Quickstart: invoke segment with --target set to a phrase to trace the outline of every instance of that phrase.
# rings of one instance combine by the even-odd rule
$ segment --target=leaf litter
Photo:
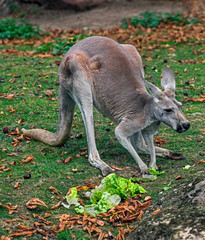
[[[14,213],[14,212],[18,212],[17,207],[18,209],[18,205],[12,206],[12,204],[11,203],[5,204],[7,205],[3,204],[0,203],[0,208],[3,207],[1,208],[5,208],[9,210],[9,213],[10,215]]]
[[[182,25],[172,22],[165,23],[161,23],[157,28],[153,28],[140,26],[134,26],[129,24],[127,29],[122,29],[120,25],[113,28],[104,30],[90,30],[87,36],[96,35],[105,36],[113,39],[119,42],[132,44],[139,49],[144,49],[151,50],[159,47],[161,43],[168,43],[163,45],[166,48],[175,49],[170,47],[169,42],[173,41],[177,43],[192,42],[193,40],[202,41],[205,39],[204,28],[204,19],[201,19],[202,23],[198,23],[186,25]],[[10,54],[22,56],[30,56],[35,57],[50,58],[56,55],[56,50],[52,54],[47,52],[38,53],[38,51],[21,51],[16,49],[15,46],[28,45],[33,45],[36,47],[47,45],[54,43],[54,47],[56,42],[52,42],[56,39],[61,39],[61,42],[65,41],[66,38],[68,42],[73,40],[75,33],[78,36],[86,37],[81,30],[73,29],[73,32],[67,31],[52,30],[46,35],[41,37],[38,41],[34,40],[19,40],[15,39],[11,40],[5,40],[2,42],[0,44],[5,44],[14,48],[8,49],[3,49],[0,54],[6,55]],[[151,61],[151,58],[147,58],[147,61]],[[59,51],[59,54],[62,55],[62,51]]]
[[[14,233],[9,235],[10,237],[19,236],[31,236],[36,232],[44,236],[50,236],[59,232],[67,228],[70,229],[77,227],[81,228],[92,236],[98,237],[98,239],[103,239],[108,238],[122,240],[120,239],[125,239],[125,234],[129,233],[133,228],[129,227],[129,223],[136,220],[140,220],[146,209],[151,203],[151,197],[147,196],[141,203],[138,199],[142,197],[139,193],[137,196],[127,198],[129,199],[124,200],[117,206],[109,210],[105,213],[100,214],[95,217],[89,216],[85,213],[82,215],[76,215],[74,216],[67,214],[62,215],[59,219],[59,226],[49,226],[49,228],[45,228],[46,222],[40,215],[32,216],[38,218],[40,222],[36,222],[33,227],[28,227],[21,224],[18,226],[18,230]],[[152,34],[149,28],[145,29],[142,27],[137,27],[129,26],[128,30],[123,30],[118,27],[110,30],[104,30],[98,31],[99,34],[110,37],[120,42],[124,42],[133,44],[140,49],[148,49],[150,50],[159,47],[159,43],[173,40],[177,40],[179,42],[189,41],[188,38],[192,39],[203,40],[204,38],[204,31],[202,31],[202,24],[179,27],[174,24],[167,24],[167,28],[163,24],[157,29],[155,29],[155,34]],[[110,230],[105,232],[99,228],[103,226],[108,223],[119,228],[119,232],[117,237],[114,237]],[[2,51],[2,54],[13,54],[23,56],[33,56],[33,51],[22,52],[15,49],[5,50],[7,51]],[[43,206],[47,207],[47,205],[39,199],[40,200],[32,200],[28,206],[33,207]],[[10,214],[17,211],[17,205],[13,206],[9,203],[5,205],[0,204],[0,206],[8,209]],[[14,142],[17,146],[22,139],[17,139],[22,137],[16,128],[12,135],[16,136]],[[16,94],[0,94],[0,98],[12,100],[16,97]],[[185,99],[184,101],[193,101],[204,102],[204,94],[200,98],[196,99],[190,98]],[[53,57],[52,54],[45,53],[40,55],[36,54],[35,56],[46,57]],[[141,30],[145,32],[145,37],[139,36],[136,33]],[[62,201],[60,201],[50,209],[54,209],[62,205]],[[96,185],[89,182],[87,184],[90,188],[95,189]],[[30,162],[32,159],[28,160],[30,156],[27,156],[24,161]],[[16,113],[12,106],[10,109],[11,113]],[[17,44],[19,45],[23,45],[26,43],[22,41]],[[164,35],[165,28],[168,30],[166,35]],[[57,194],[58,190],[50,189]],[[43,37],[38,44],[40,45],[43,41]],[[10,42],[11,46],[18,43]],[[4,166],[3,171],[6,171],[7,168]],[[168,44],[163,47],[170,47],[170,45]],[[159,144],[164,144],[164,143],[159,140]],[[134,32],[134,36],[129,34]],[[52,41],[47,38],[47,42]],[[67,34],[66,31],[61,34]],[[92,34],[96,32],[92,30]],[[57,32],[55,36],[59,36]],[[205,163],[202,159],[201,163]],[[127,229],[122,227],[127,226]],[[67,160],[69,163],[70,159]],[[150,61],[151,59],[146,60]]]
[[[151,198],[149,195],[143,199],[140,192],[144,193],[145,191],[141,186],[126,179],[116,177],[115,174],[111,174],[103,179],[101,184],[96,185],[90,182],[85,183],[88,186],[79,186],[69,189],[66,197],[70,205],[76,205],[86,206],[81,198],[81,202],[78,197],[78,192],[85,191],[92,188],[93,194],[89,197],[93,197],[93,202],[96,201],[99,203],[104,191],[110,191],[110,193],[115,193],[112,191],[117,191],[123,199],[119,204],[114,207],[110,208],[105,212],[102,212],[94,216],[90,215],[85,212],[82,214],[63,214],[58,218],[59,222],[58,225],[51,225],[51,221],[45,219],[46,217],[50,217],[51,213],[46,213],[43,217],[36,213],[31,214],[33,218],[38,219],[29,227],[19,224],[17,230],[9,235],[9,237],[24,236],[32,237],[35,232],[45,237],[49,237],[66,229],[80,228],[89,234],[93,238],[101,239],[101,240],[109,238],[119,240],[125,239],[125,235],[132,231],[134,227],[129,225],[134,221],[141,220],[145,210],[151,205]],[[48,208],[44,202],[37,198],[34,198],[26,203],[26,207],[31,210],[41,206]],[[115,237],[108,229],[103,227],[110,225],[118,228],[118,235]],[[58,190],[52,186],[48,188],[55,194],[59,196],[60,194]],[[51,207],[51,210],[61,206],[64,196],[61,202],[60,200],[55,206]],[[7,206],[8,210],[11,207]],[[115,184],[112,182],[115,181]]]

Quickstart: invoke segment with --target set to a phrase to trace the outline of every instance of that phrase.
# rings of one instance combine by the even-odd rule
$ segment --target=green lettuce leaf
[[[68,205],[63,204],[63,206],[67,207],[68,209],[71,205],[75,205],[75,211],[80,214],[86,213],[86,214],[95,216],[101,213],[106,212],[110,209],[114,208],[116,206],[120,203],[121,199],[126,199],[129,197],[133,197],[137,195],[139,193],[146,193],[146,191],[143,187],[138,184],[131,181],[131,179],[127,179],[118,177],[113,173],[106,177],[102,180],[100,185],[95,187],[95,189],[94,189],[89,193],[90,197],[91,204],[83,206],[79,204],[78,199],[77,190],[76,188],[72,188],[70,196],[66,196],[66,199],[68,203]]]
[[[165,173],[165,171],[158,172],[160,171],[158,171],[154,168],[149,168],[149,173],[152,175],[157,175],[155,176],[160,175]]]
[[[185,165],[187,166],[183,167],[183,170],[187,170],[192,166],[189,165]]]
[[[92,203],[97,203],[101,198],[104,192],[107,192],[111,194],[112,195],[116,194],[120,196],[122,199],[126,199],[129,197],[134,197],[136,194],[141,193],[146,193],[146,191],[143,187],[136,183],[134,183],[130,180],[123,178],[118,177],[113,173],[105,177],[101,182],[101,184],[91,191],[91,195],[90,199]]]
[[[166,191],[172,188],[171,186],[174,182],[175,181],[171,181],[166,185],[168,186],[163,187],[163,190]]]
[[[70,194],[66,196],[66,198],[68,205],[67,205],[63,203],[63,206],[67,208],[70,208],[71,205],[79,206],[81,204],[77,201],[79,201],[79,197],[77,193],[77,188],[73,188],[72,187],[71,192]]]
[[[134,177],[129,179],[133,182],[151,182],[156,180],[157,178],[157,176],[155,176],[151,178],[140,178]]]
[[[107,212],[108,210],[113,208],[119,204],[121,200],[120,196],[116,194],[112,195],[110,193],[106,192],[104,192],[101,198],[97,204],[98,208],[101,212]]]
[[[111,195],[110,193],[106,192],[104,192],[101,198],[97,204],[93,204],[84,206],[79,205],[81,206],[75,208],[75,211],[80,214],[86,213],[86,214],[95,216],[101,213],[106,212],[110,209],[114,208],[116,206],[120,203],[121,199],[118,195]]]

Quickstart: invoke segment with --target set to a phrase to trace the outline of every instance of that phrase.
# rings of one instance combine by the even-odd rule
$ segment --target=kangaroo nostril
[[[184,125],[182,125],[184,129],[188,130],[190,126],[190,123],[188,122],[184,123],[182,124]]]
[[[178,132],[182,132],[182,128],[180,124],[179,126],[178,124],[176,132],[177,131]]]

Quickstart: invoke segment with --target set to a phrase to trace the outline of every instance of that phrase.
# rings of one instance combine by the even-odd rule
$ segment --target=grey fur
[[[41,129],[23,130],[24,134],[43,142],[55,146],[63,145],[70,133],[75,103],[77,104],[82,114],[87,136],[89,160],[90,164],[100,169],[105,176],[114,170],[101,160],[96,147],[94,132],[93,117],[93,105],[104,115],[114,121],[117,125],[115,132],[116,136],[119,141],[131,154],[138,164],[143,176],[148,172],[148,166],[142,161],[137,152],[137,150],[151,155],[150,167],[156,167],[156,155],[170,157],[174,156],[172,151],[165,149],[154,147],[153,137],[162,121],[178,132],[185,132],[189,127],[189,123],[183,114],[179,105],[173,97],[175,86],[175,81],[173,73],[170,69],[165,68],[163,72],[162,85],[165,91],[163,92],[158,88],[152,84],[146,81],[151,93],[151,95],[146,91],[144,76],[144,72],[141,57],[133,45],[121,45],[111,39],[103,37],[90,37],[79,42],[72,47],[64,57],[60,65],[58,74],[60,83],[59,98],[60,102],[59,121],[57,132],[53,133]]]

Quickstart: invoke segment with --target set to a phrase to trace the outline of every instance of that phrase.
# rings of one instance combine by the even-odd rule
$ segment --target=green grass
[[[43,33],[42,30],[40,30],[39,26],[31,24],[27,22],[23,19],[22,18],[18,19],[16,19],[9,17],[11,18],[0,19],[0,39],[7,39],[5,38],[11,39],[16,38],[25,39],[29,39],[34,37],[38,37]]]
[[[2,128],[6,127],[10,130],[17,128],[31,128],[34,124],[36,128],[45,128],[54,132],[56,128],[58,119],[58,101],[51,100],[51,98],[58,99],[58,86],[57,73],[58,67],[54,62],[62,59],[58,57],[46,59],[8,55],[0,55],[0,66],[1,70],[0,83],[1,94],[15,94],[14,99],[10,100],[1,98],[0,105],[0,147],[1,151],[0,166],[11,167],[10,171],[0,173],[0,203],[5,204],[10,202],[14,205],[18,204],[18,213],[8,214],[8,210],[0,208],[0,226],[4,226],[5,219],[26,216],[27,209],[24,204],[32,198],[38,197],[48,205],[48,209],[41,207],[30,212],[23,224],[29,225],[35,221],[31,213],[38,213],[43,217],[46,211],[52,214],[49,219],[53,224],[57,224],[57,216],[71,212],[62,207],[53,210],[49,209],[59,201],[49,189],[50,185],[56,188],[65,196],[69,188],[84,184],[88,181],[95,183],[102,178],[100,171],[90,165],[84,156],[71,160],[68,164],[58,163],[69,156],[74,156],[87,146],[86,135],[80,112],[77,108],[72,130],[72,136],[82,131],[83,135],[82,139],[71,138],[63,147],[51,147],[33,140],[28,143],[24,138],[16,147],[12,145],[13,137],[3,134]],[[204,126],[204,103],[194,102],[184,103],[183,111],[191,122],[191,127],[187,132],[179,134],[162,124],[159,133],[161,139],[169,141],[163,147],[182,153],[186,156],[186,160],[178,161],[168,160],[157,157],[157,163],[167,172],[154,182],[142,184],[152,197],[154,202],[160,199],[163,187],[179,175],[183,178],[182,183],[187,182],[202,175],[203,166],[198,162],[203,158],[204,150]],[[171,52],[166,48],[162,47],[156,50],[140,52],[145,65],[146,79],[160,86],[160,75],[164,66],[168,64],[176,73],[176,98],[181,101],[185,98],[184,94],[188,94],[188,97],[199,98],[201,93],[205,93],[203,78],[205,71],[201,63],[189,64],[182,63],[178,60],[192,60],[199,61],[203,59],[203,54],[194,55],[195,51],[200,53],[202,49],[202,42],[187,45],[183,44],[174,45],[175,52]],[[110,165],[126,168],[127,169],[116,173],[120,176],[127,177],[138,174],[138,167],[128,152],[115,140],[114,131],[115,126],[110,125],[111,121],[105,118],[95,110],[94,115],[97,146],[103,160]],[[77,239],[91,239],[86,233],[74,229],[72,234],[76,235]],[[56,239],[70,239],[71,234],[67,230],[56,235]],[[20,163],[25,155],[34,155],[34,163]],[[169,190],[163,194],[172,194],[175,188],[181,188],[176,180]],[[187,89],[187,81],[191,82],[194,78],[194,89]],[[9,235],[4,227],[0,227],[0,235]],[[31,179],[24,179],[25,172],[31,170]],[[15,182],[21,182],[20,189],[14,189]],[[149,157],[145,155],[140,155],[144,161],[148,163]],[[188,164],[192,166],[189,170],[182,170],[183,166]],[[49,98],[45,93],[49,89],[53,95]],[[10,113],[9,105],[15,109],[15,113]],[[41,239],[41,235],[36,235],[31,239]],[[154,61],[145,61],[147,57],[152,57]],[[10,153],[17,153],[19,156],[11,156]],[[24,125],[17,123],[21,118]],[[73,172],[74,168],[84,171]],[[15,160],[16,165],[8,165]],[[31,48],[24,46],[24,51]],[[13,229],[18,225],[13,222]],[[163,63],[165,58],[168,63]],[[110,128],[109,133],[105,128]]]
[[[52,54],[57,55],[65,54],[76,42],[85,38],[86,36],[87,35],[79,34],[69,39],[65,39],[61,38],[56,39],[52,42],[39,45],[35,51],[35,53],[48,53]]]

